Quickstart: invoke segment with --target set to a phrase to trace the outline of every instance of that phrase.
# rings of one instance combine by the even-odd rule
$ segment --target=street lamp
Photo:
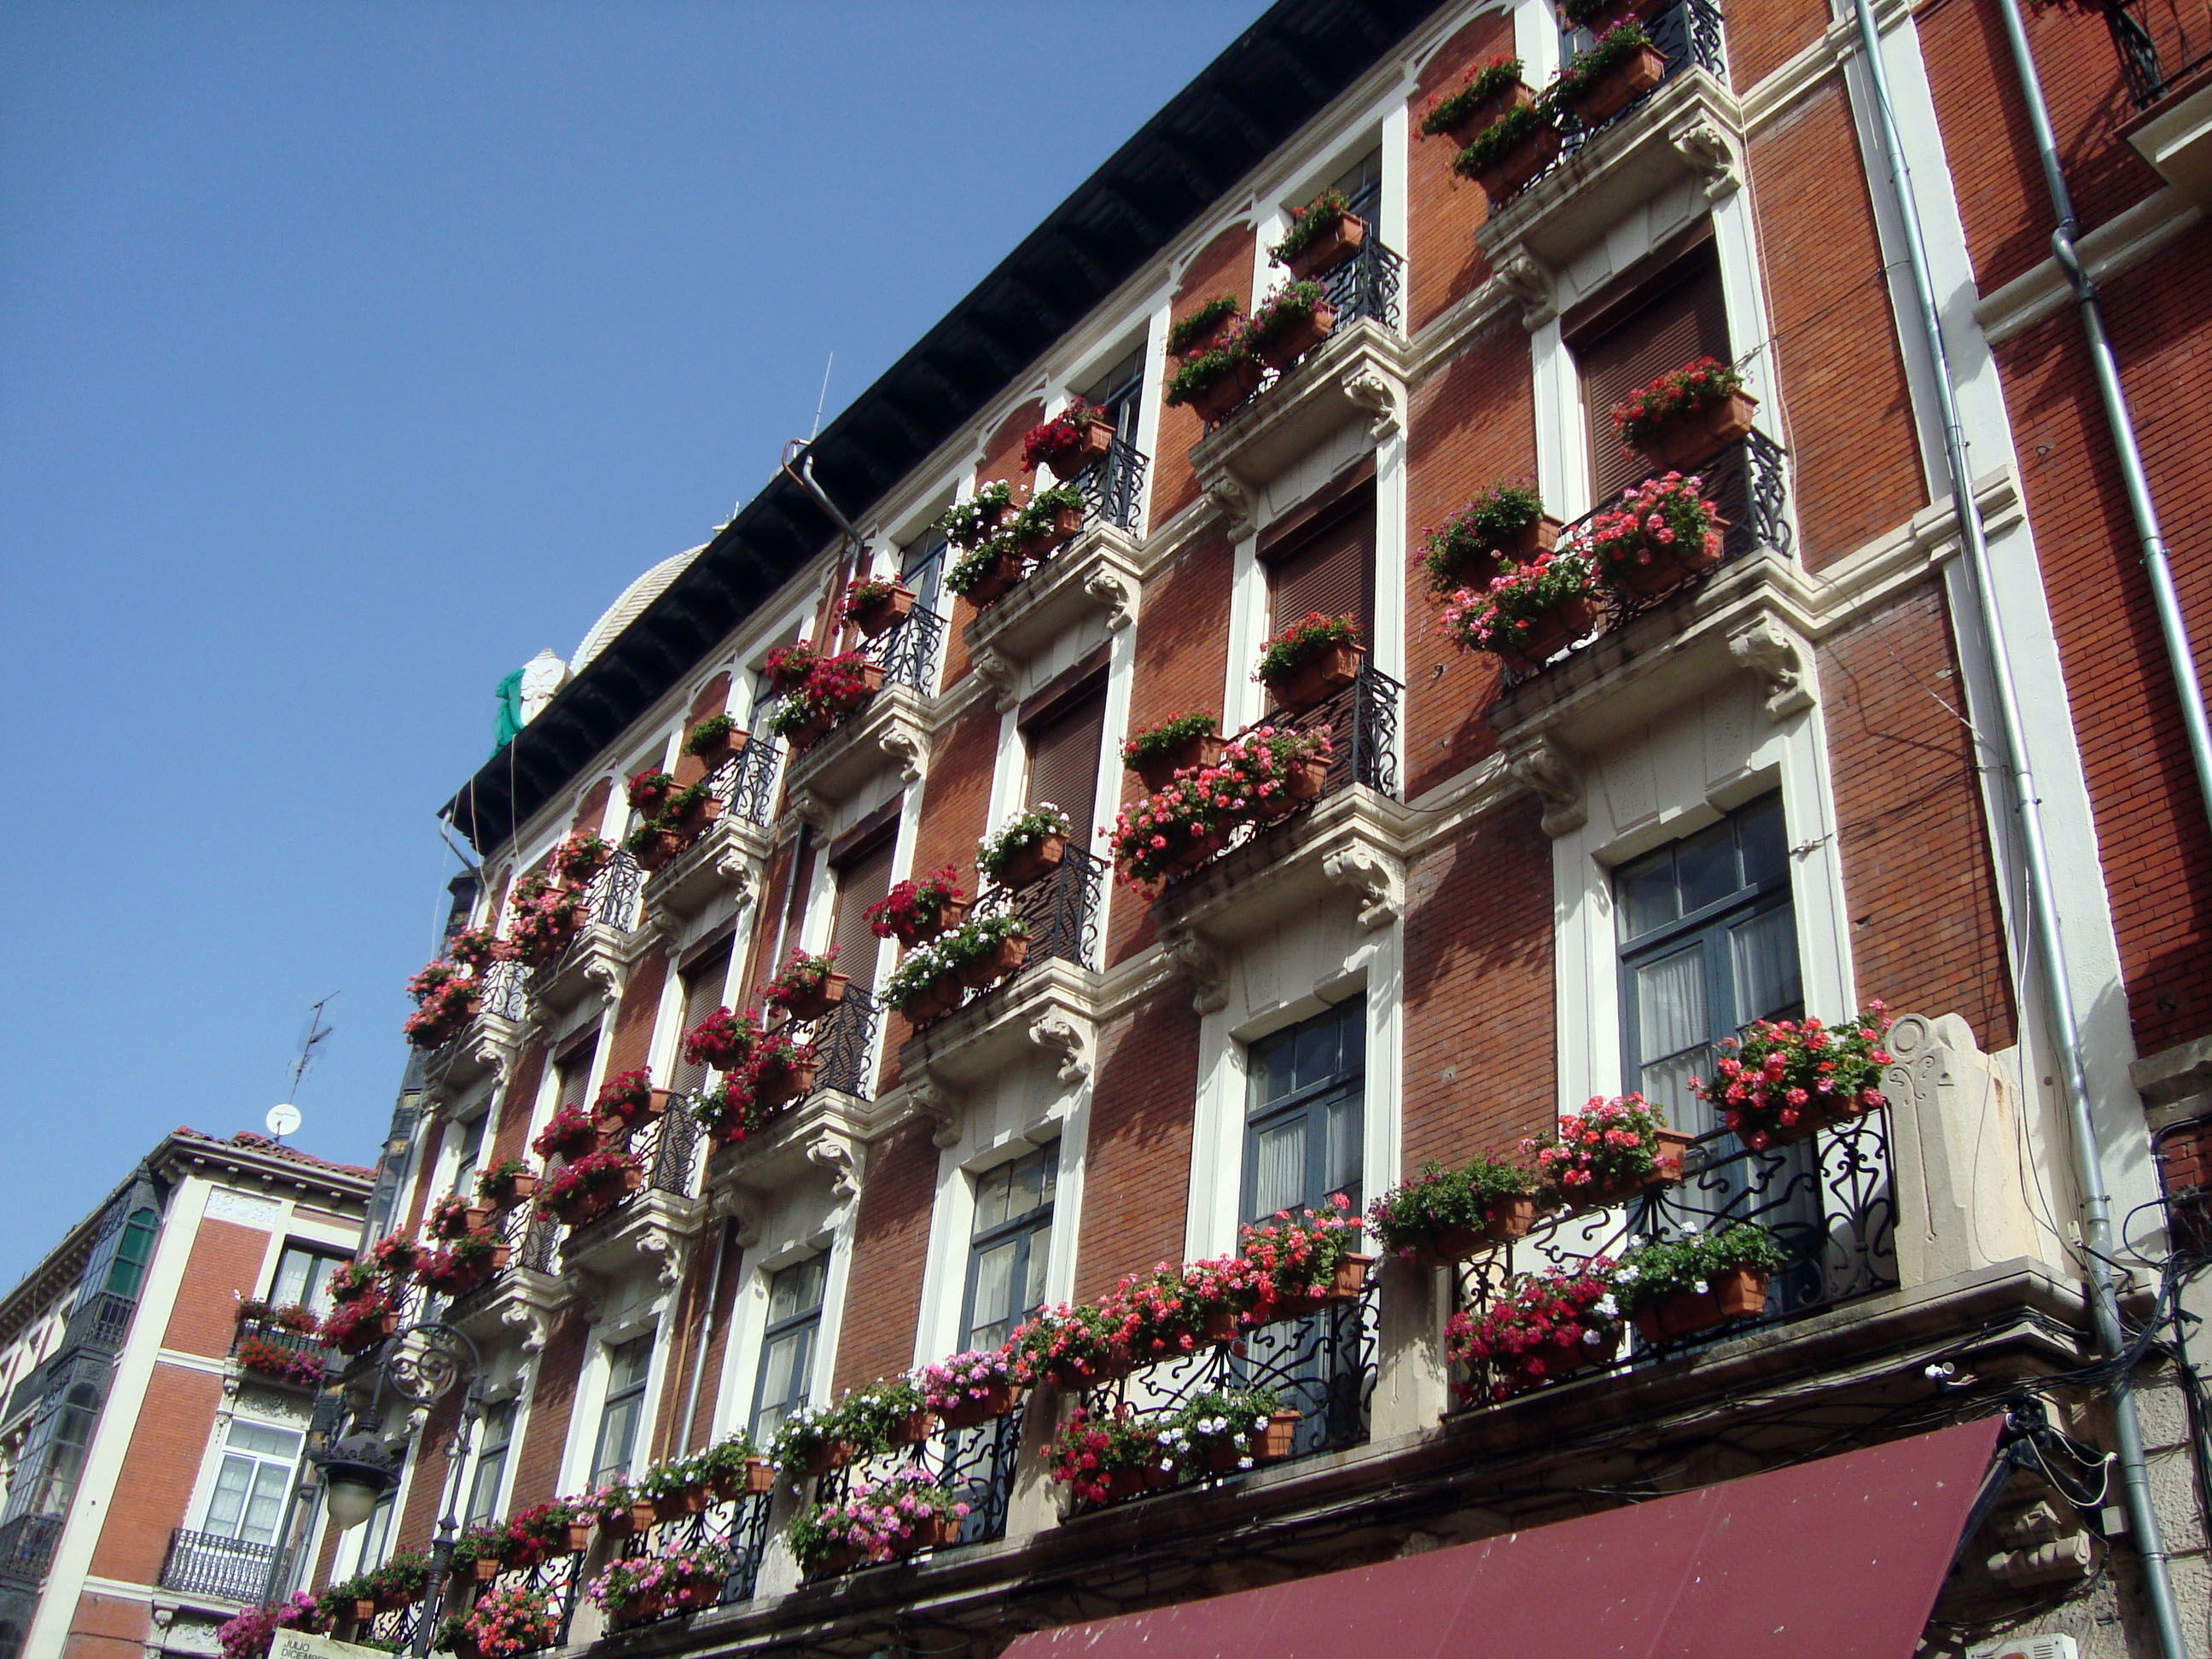
[[[459,1416],[446,1447],[448,1472],[444,1504],[430,1550],[429,1584],[410,1648],[415,1656],[428,1656],[459,1527],[459,1486],[474,1428],[481,1415],[480,1358],[471,1340],[459,1329],[439,1322],[423,1322],[387,1339],[374,1364],[377,1376],[410,1405],[429,1407],[459,1388],[462,1391]],[[397,1485],[404,1455],[388,1453],[380,1437],[362,1427],[310,1457],[322,1469],[329,1515],[343,1531],[372,1517],[380,1501]]]

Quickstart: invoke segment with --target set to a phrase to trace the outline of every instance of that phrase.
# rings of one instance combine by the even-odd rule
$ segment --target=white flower
[[[1593,1329],[1585,1329],[1583,1334],[1582,1340],[1587,1346],[1599,1346],[1602,1340],[1601,1334]]]
[[[1249,1469],[1254,1467],[1254,1459],[1248,1455],[1239,1458],[1237,1467],[1241,1469]]]
[[[1599,1299],[1594,1306],[1596,1312],[1603,1316],[1610,1317],[1618,1316],[1619,1307],[1615,1297],[1609,1292]]]

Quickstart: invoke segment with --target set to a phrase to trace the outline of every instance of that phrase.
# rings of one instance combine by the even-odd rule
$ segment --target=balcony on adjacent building
[[[276,1552],[270,1544],[179,1528],[173,1531],[156,1581],[160,1587],[185,1595],[231,1603],[259,1602]]]
[[[311,1389],[319,1387],[331,1364],[331,1350],[322,1340],[310,1314],[306,1328],[287,1322],[275,1310],[259,1310],[249,1303],[242,1305],[230,1348],[230,1356],[246,1372],[272,1382]]]

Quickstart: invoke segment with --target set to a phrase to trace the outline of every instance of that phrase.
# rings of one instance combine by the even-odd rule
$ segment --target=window
[[[502,1516],[500,1501],[516,1416],[516,1403],[511,1400],[491,1402],[484,1410],[480,1427],[480,1439],[464,1523],[472,1525]]]
[[[448,1189],[449,1193],[470,1196],[469,1188],[481,1159],[482,1148],[489,1116],[489,1110],[480,1114],[464,1126]]]
[[[380,1498],[370,1518],[352,1534],[342,1534],[337,1553],[339,1559],[345,1559],[347,1537],[353,1539],[353,1548],[349,1564],[331,1572],[332,1582],[362,1573],[383,1564],[386,1558],[397,1507],[397,1488],[386,1492]]]
[[[1360,1207],[1364,1122],[1364,999],[1357,999],[1251,1046],[1249,1056],[1248,1115],[1244,1162],[1244,1211],[1255,1222],[1276,1212],[1319,1207],[1342,1193],[1356,1212]]]
[[[582,1109],[586,1104],[590,1078],[596,1054],[597,1032],[571,1048],[555,1062],[556,1106],[575,1105]]]
[[[1140,340],[1111,367],[1099,375],[1078,394],[1090,405],[1105,410],[1112,416],[1115,435],[1125,442],[1134,444],[1146,385],[1144,343]]]
[[[1074,827],[1074,844],[1088,848],[1095,820],[1097,782],[1106,714],[1105,687],[1103,681],[1094,679],[1050,702],[1024,730],[1028,761],[1027,801],[1032,805],[1048,801],[1065,810]]]
[[[950,546],[945,533],[933,524],[899,550],[901,582],[917,595],[917,608],[936,611]]]
[[[1016,1324],[1042,1305],[1057,1173],[1057,1142],[975,1177],[975,1218],[967,1286],[966,1349],[1000,1348]]]
[[[836,896],[830,937],[837,971],[849,975],[854,986],[863,990],[873,990],[880,943],[871,932],[864,915],[866,907],[884,896],[889,891],[895,847],[895,827],[888,826],[854,848],[837,854],[835,860]]]
[[[827,1255],[819,1255],[776,1271],[769,1279],[768,1322],[763,1341],[752,1429],[755,1438],[765,1445],[786,1416],[806,1399],[826,1281]]]
[[[722,1004],[733,936],[717,941],[680,973],[679,981],[682,997],[680,1034],[689,1032]],[[702,1088],[707,1082],[708,1067],[683,1059],[680,1042],[669,1086],[680,1094]]]
[[[1261,533],[1257,552],[1268,574],[1271,629],[1278,629],[1311,613],[1352,616],[1365,629],[1370,619],[1374,584],[1376,505],[1370,463],[1352,478],[1339,484]]]
[[[1689,1077],[1711,1075],[1714,1043],[1760,1018],[1796,1017],[1802,1006],[1783,806],[1778,793],[1746,805],[1718,823],[1620,867],[1614,878],[1620,947],[1624,1073],[1676,1126],[1709,1130],[1718,1127],[1711,1111],[1686,1088]]]
[[[159,1212],[149,1207],[135,1211],[125,1224],[106,1275],[104,1287],[107,1292],[130,1297],[136,1297],[152,1255],[159,1224]]]
[[[337,1268],[349,1259],[347,1255],[289,1242],[280,1254],[268,1299],[271,1305],[279,1307],[299,1304],[327,1310],[331,1306],[328,1295],[329,1280]]]
[[[1590,449],[1593,501],[1602,504],[1644,477],[1650,463],[1620,443],[1610,413],[1625,398],[1662,374],[1704,356],[1732,362],[1717,257],[1709,238],[1618,301],[1608,304],[1602,295],[1587,319],[1571,319],[1570,344],[1581,372]]]
[[[1382,154],[1379,148],[1364,155],[1336,177],[1327,188],[1341,191],[1349,202],[1351,212],[1373,224],[1377,217],[1382,186]],[[1291,204],[1303,208],[1304,202]]]
[[[302,1437],[296,1431],[234,1418],[226,1433],[224,1453],[199,1530],[214,1536],[264,1545],[274,1542],[299,1458]]]
[[[609,1348],[607,1384],[592,1459],[590,1483],[593,1488],[627,1475],[635,1445],[651,1366],[653,1337],[649,1333]]]

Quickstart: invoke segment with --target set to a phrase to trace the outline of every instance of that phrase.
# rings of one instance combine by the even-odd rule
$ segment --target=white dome
[[[580,672],[661,593],[705,547],[703,544],[657,563],[635,580],[589,629],[569,665],[571,672]]]

